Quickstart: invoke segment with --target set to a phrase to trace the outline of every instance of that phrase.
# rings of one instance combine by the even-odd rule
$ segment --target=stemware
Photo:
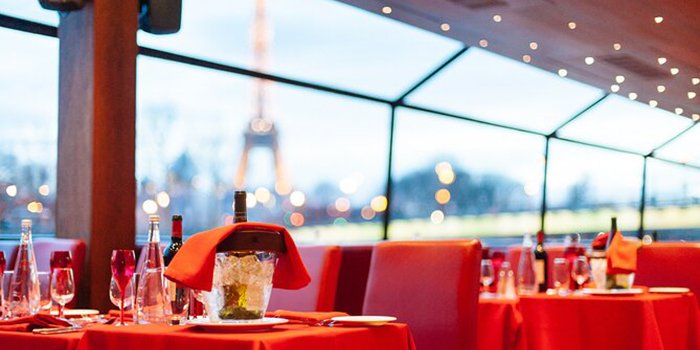
[[[125,292],[127,285],[133,276],[136,265],[134,250],[113,250],[111,260],[111,268],[113,277],[117,283],[118,288],[120,292],[120,317],[119,322],[115,322],[115,326],[125,326],[124,315],[125,300],[126,294]]]
[[[58,268],[72,268],[72,257],[70,251],[52,251],[50,259],[50,266],[51,270]]]
[[[58,317],[61,318],[64,316],[64,309],[66,304],[74,299],[75,289],[73,271],[71,268],[56,268],[53,272],[51,280],[51,296],[54,301],[59,304],[59,310]]]
[[[7,317],[6,312],[4,308],[5,306],[5,291],[6,289],[4,285],[4,281],[6,262],[4,252],[0,250],[0,313],[2,313],[2,317],[1,319]]]
[[[494,281],[495,277],[495,273],[493,263],[490,259],[482,259],[481,262],[481,282],[484,288],[484,294],[489,294],[489,290]]]
[[[553,280],[553,285],[558,295],[563,296],[568,294],[568,289],[567,282],[569,281],[568,264],[568,260],[565,258],[555,258],[553,261],[553,270],[552,274]]]
[[[165,279],[165,286],[169,297],[172,314],[170,321],[173,324],[179,324],[186,320],[189,308],[190,296],[190,289],[177,284],[178,283]]]
[[[590,272],[589,265],[586,256],[579,256],[574,262],[572,268],[571,275],[574,280],[576,284],[576,290],[581,289],[585,282],[588,280]]]
[[[132,277],[127,284],[124,290],[124,310],[133,309],[135,296],[134,289],[134,280]],[[117,307],[120,307],[120,304],[122,293],[114,276],[111,277],[110,284],[109,294],[111,302]]]

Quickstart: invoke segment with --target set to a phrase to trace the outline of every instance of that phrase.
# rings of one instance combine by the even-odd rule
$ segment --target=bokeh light
[[[6,194],[10,197],[15,197],[17,194],[18,190],[16,185],[11,185],[6,188]]]
[[[166,208],[169,206],[170,202],[170,197],[167,192],[162,191],[157,194],[156,199],[157,204],[161,207]]]
[[[382,195],[373,198],[370,203],[371,209],[372,209],[376,212],[383,212],[387,209],[388,203],[388,201],[386,197]]]
[[[342,213],[349,211],[351,206],[350,202],[347,198],[343,197],[339,198],[335,201],[335,209]]]
[[[296,212],[295,212],[290,215],[290,222],[293,226],[298,227],[303,225],[305,220],[304,215],[300,213]]]
[[[48,185],[44,184],[45,185],[41,185],[38,189],[39,194],[43,196],[48,196],[50,192],[50,189]]]
[[[444,220],[444,213],[440,210],[436,210],[432,212],[430,216],[431,222],[433,222],[435,224],[439,224],[443,222]]]
[[[305,203],[305,194],[298,190],[294,190],[290,195],[289,199],[291,204],[295,207],[300,207],[304,205]]]
[[[149,199],[145,200],[142,204],[142,208],[144,212],[150,215],[156,213],[158,209],[158,205],[155,200]]]
[[[449,190],[442,188],[444,189],[439,189],[435,194],[435,199],[439,204],[443,205],[449,202],[451,198],[451,194],[450,194]]]

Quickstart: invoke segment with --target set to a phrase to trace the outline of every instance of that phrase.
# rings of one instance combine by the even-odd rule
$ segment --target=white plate
[[[187,325],[196,325],[208,331],[223,332],[242,332],[267,330],[277,325],[288,323],[290,321],[284,318],[266,317],[261,319],[255,320],[227,321],[213,322],[206,318],[200,318],[187,321]]]
[[[92,316],[99,315],[99,311],[94,309],[65,309],[64,312],[64,316],[67,317],[73,317]],[[49,313],[53,316],[58,316],[58,310],[53,310]]]
[[[340,323],[344,325],[363,326],[380,326],[386,323],[394,321],[398,318],[394,317],[388,316],[340,316],[331,318],[332,321]]]
[[[670,294],[680,294],[689,293],[690,289],[683,287],[652,287],[647,290],[651,293]]]
[[[582,292],[587,295],[610,296],[610,295],[614,296],[621,295],[619,296],[630,295],[634,295],[643,294],[644,292],[643,290],[638,288],[624,289],[602,289],[584,288]]]

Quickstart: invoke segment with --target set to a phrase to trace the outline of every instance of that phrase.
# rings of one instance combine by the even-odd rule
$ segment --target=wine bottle
[[[171,243],[166,249],[163,257],[164,261],[164,265],[167,267],[171,261],[180,249],[182,245],[182,215],[173,215],[171,225],[172,225],[171,234]]]
[[[620,289],[629,288],[625,284],[623,280],[624,276],[618,276],[618,274],[613,274],[606,271],[606,289]],[[606,255],[608,255],[611,244],[616,234],[618,234],[617,221],[617,217],[611,217],[611,228],[608,236],[608,240],[606,246]]]
[[[247,205],[246,201],[247,193],[244,191],[235,191],[234,196],[234,223],[247,222]]]
[[[549,284],[549,279],[547,262],[548,260],[548,255],[544,247],[544,232],[541,230],[537,232],[537,244],[535,250],[535,268],[536,280],[538,287],[539,292],[546,292]]]

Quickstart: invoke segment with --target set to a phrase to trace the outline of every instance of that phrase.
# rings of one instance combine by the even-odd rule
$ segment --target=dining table
[[[595,349],[684,350],[700,349],[700,326],[698,322],[698,307],[696,299],[692,293],[666,294],[643,293],[638,295],[573,295],[561,296],[542,293],[511,299],[480,297],[479,308],[478,349],[482,350],[491,349],[515,350],[534,349],[568,349],[572,350]]]
[[[0,331],[0,349],[61,350],[118,350],[137,349],[158,350],[195,349],[218,350],[248,350],[267,349],[271,350],[314,349],[342,350],[359,349],[367,350],[382,349],[414,350],[415,346],[408,325],[400,323],[392,323],[379,326],[314,326],[290,323],[276,326],[270,330],[251,332],[211,331],[196,325],[173,326],[162,324],[134,325],[123,327],[116,327],[112,325],[95,325],[78,332],[52,335],[39,335],[23,332]]]

